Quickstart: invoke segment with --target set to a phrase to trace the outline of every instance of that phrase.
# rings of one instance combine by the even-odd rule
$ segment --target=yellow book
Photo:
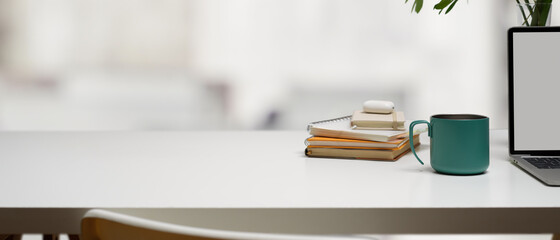
[[[408,138],[403,138],[392,140],[387,142],[373,141],[362,140],[350,139],[339,138],[327,137],[313,136],[308,138],[305,142],[307,146],[318,146],[341,147],[364,147],[387,148],[396,148],[408,143]]]
[[[317,157],[340,158],[360,159],[369,160],[378,160],[395,161],[405,154],[410,151],[410,144],[404,144],[396,148],[389,149],[385,148],[365,147],[338,147],[316,146],[308,146],[305,151],[305,154],[310,157]],[[418,135],[413,138],[414,145],[416,146],[420,145],[419,137]]]

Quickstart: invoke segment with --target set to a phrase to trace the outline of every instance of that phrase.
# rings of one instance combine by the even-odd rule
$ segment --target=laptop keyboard
[[[539,158],[533,157],[525,157],[527,158],[523,158],[526,160],[534,166],[540,169],[560,169],[560,158],[556,157],[537,157]]]

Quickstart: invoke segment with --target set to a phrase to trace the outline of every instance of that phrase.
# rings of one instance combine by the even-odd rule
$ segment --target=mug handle
[[[415,125],[424,123],[428,125],[428,134],[431,138],[431,126],[429,122],[425,120],[416,120],[411,123],[409,127],[409,142],[411,150],[412,151],[414,155],[421,164],[424,165],[423,161],[419,158],[415,150],[414,145],[413,139],[414,131],[413,132],[414,128]]]

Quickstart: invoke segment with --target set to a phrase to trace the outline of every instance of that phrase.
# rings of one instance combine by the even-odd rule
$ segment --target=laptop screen
[[[511,28],[508,34],[509,54],[509,106],[510,153],[529,153],[542,152],[547,153],[560,152],[560,28],[556,27],[538,28]]]

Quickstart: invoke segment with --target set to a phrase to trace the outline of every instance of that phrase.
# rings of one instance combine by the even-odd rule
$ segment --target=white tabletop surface
[[[15,214],[34,216],[33,210],[43,210],[50,214],[65,214],[72,210],[74,215],[67,218],[75,219],[87,209],[95,208],[179,210],[184,209],[334,209],[365,209],[391,215],[390,210],[402,215],[393,221],[401,221],[407,209],[421,213],[425,210],[436,210],[444,213],[448,210],[469,210],[479,216],[485,209],[512,210],[543,209],[558,214],[560,205],[560,188],[547,187],[509,162],[507,147],[507,130],[491,130],[490,167],[486,173],[473,176],[454,176],[435,173],[429,166],[429,138],[424,134],[417,154],[428,164],[423,166],[409,153],[396,162],[318,158],[309,158],[304,155],[306,131],[190,132],[5,132],[0,135],[0,192],[4,197],[0,197],[0,222],[12,221]],[[549,228],[534,227],[519,232],[549,231]],[[539,218],[543,212],[530,212],[526,217]],[[27,231],[24,227],[18,225],[14,231]],[[493,232],[479,227],[471,231]],[[11,230],[7,224],[0,232]],[[76,231],[75,224],[67,231]],[[499,232],[511,232],[504,227]],[[59,226],[52,231],[58,231],[64,227]],[[456,231],[470,232],[469,228]],[[491,211],[490,216],[501,213]]]

